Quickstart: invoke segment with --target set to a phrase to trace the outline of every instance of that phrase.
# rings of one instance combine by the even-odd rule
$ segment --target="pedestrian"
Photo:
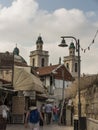
[[[49,124],[51,123],[52,116],[52,112],[53,108],[52,104],[48,102],[45,106],[46,119],[46,123]]]
[[[56,105],[53,107],[53,118],[56,123],[58,120],[58,109]]]
[[[40,109],[40,113],[42,117],[41,119],[40,117],[40,126],[43,126],[44,125],[45,113],[45,106],[46,105],[42,104]]]
[[[9,109],[6,105],[5,106],[1,100],[0,102],[0,130],[6,130],[7,122],[7,111],[9,111]]]
[[[26,128],[28,123],[29,124],[30,130],[39,130],[39,126],[40,116],[42,119],[41,115],[36,106],[31,106],[29,109],[29,110],[26,115],[25,122],[25,126]]]

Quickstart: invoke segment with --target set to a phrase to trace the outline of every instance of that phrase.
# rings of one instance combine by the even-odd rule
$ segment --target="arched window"
[[[40,45],[40,50],[42,50],[42,45]]]
[[[67,69],[69,69],[69,63],[66,64]]]
[[[77,72],[78,68],[77,67],[77,63],[75,63],[75,72]]]
[[[44,58],[42,58],[41,65],[43,68],[45,63],[45,62]]]

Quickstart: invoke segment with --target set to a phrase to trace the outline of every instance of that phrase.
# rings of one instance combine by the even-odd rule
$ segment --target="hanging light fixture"
[[[61,45],[60,43],[58,46],[63,47],[67,47],[68,45],[66,43],[65,39],[62,37]]]

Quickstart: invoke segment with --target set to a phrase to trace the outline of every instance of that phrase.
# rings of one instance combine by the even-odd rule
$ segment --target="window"
[[[54,77],[50,76],[50,86],[52,86],[53,82],[53,78]]]
[[[42,45],[40,45],[40,49],[42,50]]]
[[[77,72],[77,63],[75,63],[75,72]]]
[[[69,69],[69,63],[66,64],[67,69]]]
[[[33,57],[33,61],[32,65],[34,68],[35,64],[35,59]]]
[[[39,45],[37,45],[37,49],[39,49]]]
[[[43,57],[42,59],[41,66],[44,67],[45,61]]]

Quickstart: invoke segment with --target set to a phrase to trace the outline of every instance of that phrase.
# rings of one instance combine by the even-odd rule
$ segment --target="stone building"
[[[48,51],[43,50],[43,41],[41,36],[39,36],[36,42],[36,50],[30,52],[30,66],[35,67],[41,67],[48,66],[49,62],[49,56]]]
[[[49,67],[49,56],[48,51],[43,50],[43,41],[41,36],[39,36],[36,42],[36,50],[30,52],[30,66],[35,69],[41,80],[46,87],[48,91],[48,96],[49,96],[58,100],[61,100],[62,99],[62,95],[63,79],[65,83],[65,87],[67,87],[69,83],[71,83],[74,79],[70,73],[67,67],[62,64],[61,63],[61,59],[59,59],[59,64],[54,65],[50,65]],[[64,80],[62,76],[64,71]],[[59,76],[59,80],[58,78]]]
[[[74,78],[72,76],[69,72],[64,65],[65,64],[56,64],[58,65],[53,65],[42,67],[37,68],[36,71],[44,85],[45,85],[48,91],[48,97],[50,98],[52,98],[56,101],[54,102],[58,101],[57,102],[61,100],[62,100],[63,96],[63,94],[62,90],[65,90],[66,87],[73,82]]]
[[[13,54],[12,52],[8,52],[8,51],[4,53],[5,52],[0,52],[0,78],[5,80],[8,81],[12,82],[12,75],[13,77],[12,73],[14,65],[19,66],[23,66],[24,67],[28,66],[27,63],[23,57],[19,55],[19,49],[16,47],[18,46],[16,46],[13,51]]]
[[[64,64],[72,75],[73,77],[77,77],[78,75],[78,56],[75,55],[75,49],[76,51],[75,46],[73,42],[71,42],[69,48],[69,56],[65,56],[64,59]]]

